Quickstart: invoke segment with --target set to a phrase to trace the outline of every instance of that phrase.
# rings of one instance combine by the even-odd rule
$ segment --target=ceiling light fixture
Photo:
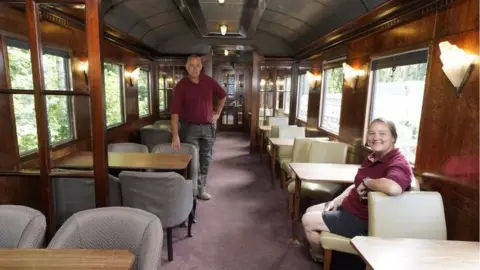
[[[219,4],[223,4],[225,1],[226,0],[218,0]]]
[[[226,35],[227,31],[227,26],[226,25],[222,25],[221,24],[220,29],[222,35]]]
[[[224,50],[224,55],[227,56],[229,55],[229,51],[228,50]]]

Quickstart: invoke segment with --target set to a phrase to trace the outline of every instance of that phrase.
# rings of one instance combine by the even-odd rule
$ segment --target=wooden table
[[[0,269],[22,270],[27,269],[43,270],[58,269],[91,270],[95,269],[124,270],[130,270],[135,260],[135,256],[128,250],[100,250],[78,249],[0,249]]]
[[[293,241],[296,241],[295,232],[296,232],[295,227],[299,219],[300,196],[301,190],[301,181],[316,182],[323,182],[336,183],[353,184],[356,174],[361,165],[353,164],[340,164],[318,163],[289,163],[290,166],[296,175],[295,180],[295,189],[293,203],[293,215],[291,216],[292,222],[292,235]]]
[[[132,153],[108,152],[108,164],[109,168],[128,169],[143,169],[174,170],[185,170],[191,160],[191,156],[187,154],[171,154],[149,153]],[[67,156],[56,162],[55,167],[59,168],[80,169],[89,169],[93,167],[93,156],[92,152],[77,152],[68,156]]]
[[[374,270],[402,270],[406,269],[411,270],[440,270],[447,269],[476,270],[480,269],[480,242],[452,241],[440,240],[393,238],[384,238],[361,236],[356,236],[351,240],[351,244],[359,253],[365,262]]]

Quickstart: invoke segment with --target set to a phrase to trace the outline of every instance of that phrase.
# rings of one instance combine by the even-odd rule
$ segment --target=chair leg
[[[192,212],[190,212],[188,219],[188,237],[192,237],[191,228],[192,230],[193,216],[193,209]]]
[[[288,209],[289,215],[292,219],[293,218],[293,214],[294,210],[293,208],[294,194],[289,193],[288,196]]]
[[[192,216],[193,214],[193,221],[192,221],[194,224],[197,223],[196,218],[196,212],[197,202],[196,198],[194,198],[193,203]]]
[[[323,270],[330,270],[330,266],[332,257],[332,250],[325,249],[324,251],[324,255]]]
[[[167,240],[168,256],[168,260],[171,261],[173,260],[173,249],[172,232],[172,228],[170,227],[168,228],[167,229]]]
[[[286,177],[287,179],[286,172],[283,170],[281,170],[281,189],[284,190],[285,190],[286,186]]]

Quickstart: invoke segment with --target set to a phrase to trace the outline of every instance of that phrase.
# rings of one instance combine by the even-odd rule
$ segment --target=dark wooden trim
[[[34,90],[29,90],[11,89],[2,89],[4,88],[0,89],[0,94],[19,94],[34,95]]]
[[[36,3],[39,4],[84,4],[85,2],[85,0],[37,0]],[[8,0],[5,2],[10,3],[25,3],[25,0]]]
[[[294,63],[292,66],[292,75],[291,82],[290,97],[289,120],[289,124],[291,125],[295,124],[297,111],[298,86],[299,64],[300,63]]]
[[[106,123],[104,107],[103,70],[103,57],[102,53],[103,33],[103,14],[101,10],[101,0],[86,0],[86,33],[87,37],[88,67],[90,93],[92,137],[92,143],[95,181],[95,198],[97,207],[104,207],[108,206],[109,191],[108,186],[108,159],[106,145],[107,145],[106,134]]]
[[[73,96],[90,96],[90,92],[85,90],[76,90],[72,91],[58,90],[46,90],[41,93],[44,95],[54,95]]]
[[[139,54],[151,60],[157,57],[163,56],[156,50],[136,39],[128,35],[121,32],[108,24],[104,24],[104,30],[103,37],[116,45]],[[51,6],[41,5],[42,19],[61,26],[85,31],[86,23],[85,25],[85,20],[79,18]]]
[[[31,57],[33,82],[34,88],[34,101],[36,115],[36,119],[38,143],[38,149],[40,172],[40,178],[41,194],[44,213],[47,219],[48,234],[46,238],[51,239],[55,230],[55,218],[51,191],[52,189],[52,184],[49,177],[50,171],[50,163],[49,140],[48,131],[47,108],[42,93],[44,90],[42,54],[42,49],[39,20],[38,15],[38,6],[34,0],[26,0],[26,17],[28,24],[28,34]]]
[[[446,8],[457,0],[391,0],[368,13],[307,45],[295,53],[295,59],[304,59],[321,52],[347,42],[410,22],[414,20],[428,15],[432,13]]]

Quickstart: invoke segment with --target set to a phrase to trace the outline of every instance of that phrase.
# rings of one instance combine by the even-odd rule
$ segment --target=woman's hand
[[[340,205],[341,205],[341,201],[337,199],[339,198],[338,197],[333,200],[327,203],[327,205],[325,207],[325,211],[333,211],[337,210]]]

